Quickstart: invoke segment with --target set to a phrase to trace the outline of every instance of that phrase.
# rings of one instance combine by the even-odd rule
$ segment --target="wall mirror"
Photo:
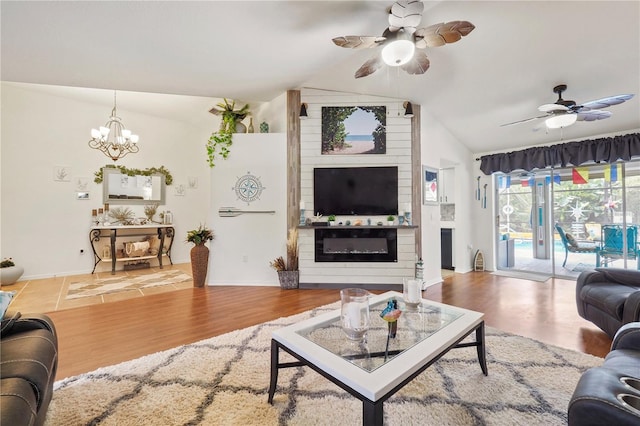
[[[427,205],[432,204],[438,204],[438,169],[425,166],[422,166],[422,174],[423,196],[423,204]]]
[[[148,176],[139,175],[131,176],[124,174],[117,168],[104,167],[103,170],[103,202],[111,204],[149,204],[156,203],[161,205],[165,204],[165,176],[159,173]]]

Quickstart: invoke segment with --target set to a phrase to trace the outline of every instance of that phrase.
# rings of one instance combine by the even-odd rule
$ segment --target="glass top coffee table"
[[[310,367],[363,402],[363,425],[383,425],[383,402],[453,348],[475,346],[477,350],[478,360],[483,373],[487,376],[484,336],[484,314],[422,299],[421,304],[412,310],[404,304],[401,293],[387,292],[370,298],[371,323],[365,340],[359,342],[348,339],[341,328],[340,309],[317,316],[272,332],[271,351],[271,376],[268,401],[272,403],[276,388],[279,369],[302,366]],[[396,338],[388,339],[388,324],[379,315],[389,300],[396,298],[403,312],[397,323]],[[298,362],[279,363],[280,348],[296,358]],[[475,341],[461,344],[462,340],[475,331]]]

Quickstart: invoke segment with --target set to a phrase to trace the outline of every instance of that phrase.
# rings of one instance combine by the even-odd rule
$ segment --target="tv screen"
[[[398,211],[398,167],[359,167],[357,168],[314,168],[314,212],[326,216],[331,214],[340,215],[395,215]]]

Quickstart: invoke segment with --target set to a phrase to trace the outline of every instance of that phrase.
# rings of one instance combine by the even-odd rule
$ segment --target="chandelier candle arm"
[[[116,94],[114,91],[114,104],[109,121],[104,126],[100,126],[99,129],[91,129],[91,135],[92,139],[88,143],[91,148],[98,150],[114,161],[116,161],[130,153],[137,153],[139,150],[137,143],[139,139],[138,135],[133,134],[131,130],[126,129],[120,119],[116,114]]]

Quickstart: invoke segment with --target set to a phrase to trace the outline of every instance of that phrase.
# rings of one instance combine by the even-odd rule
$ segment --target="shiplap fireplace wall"
[[[319,167],[345,167],[398,166],[398,205],[400,210],[412,205],[412,133],[411,120],[404,117],[402,102],[380,97],[310,89],[301,89],[301,102],[307,104],[308,118],[300,121],[300,187],[301,199],[305,204],[307,217],[314,215],[313,194],[313,169]],[[402,277],[413,277],[416,259],[416,228],[398,228],[397,262],[332,262],[316,263],[314,259],[314,229],[299,229],[299,252],[300,283],[304,286],[319,286],[349,284],[402,284]],[[334,155],[321,155],[321,107],[326,106],[381,106],[386,106],[386,154]],[[337,221],[342,221],[360,219],[365,223],[369,217],[373,223],[382,222],[386,224],[386,216],[337,216]]]

